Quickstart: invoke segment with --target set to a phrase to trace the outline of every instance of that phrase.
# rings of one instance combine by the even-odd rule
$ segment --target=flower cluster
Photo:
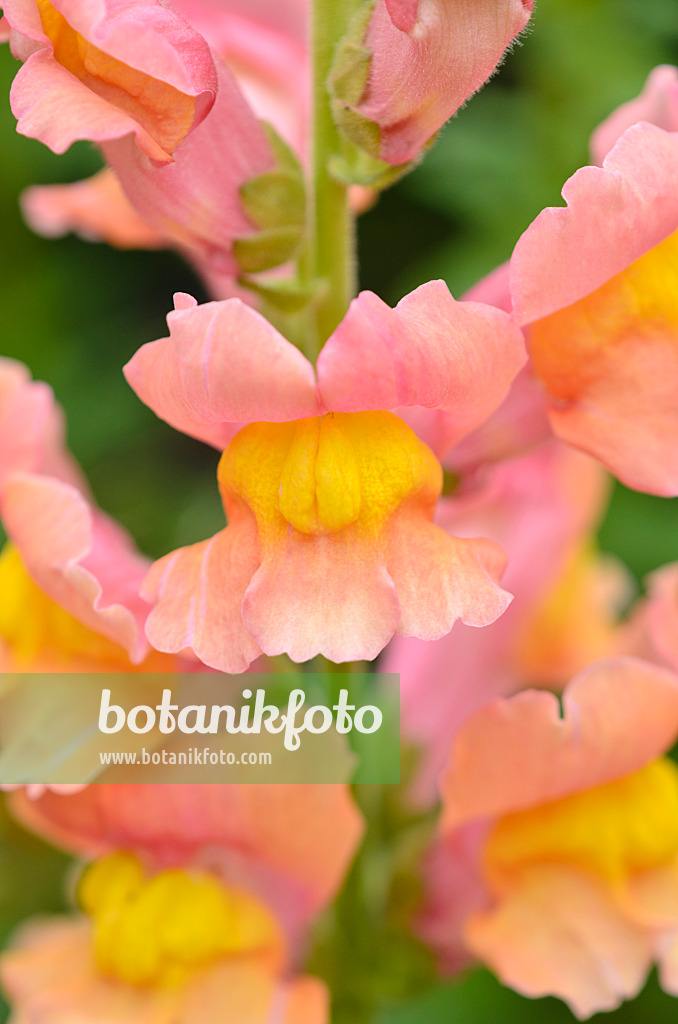
[[[77,140],[96,144],[103,166],[84,182],[29,187],[21,200],[28,225],[49,238],[72,232],[122,248],[173,248],[189,262],[209,300],[176,292],[165,336],[142,345],[121,370],[137,398],[170,427],[219,452],[216,483],[226,522],[215,534],[147,560],[124,528],[100,509],[65,440],[64,415],[49,386],[14,359],[0,357],[0,603],[0,787],[15,821],[78,859],[72,914],[22,925],[0,957],[0,978],[16,1024],[327,1024],[342,983],[331,954],[352,889],[391,872],[402,848],[395,833],[374,856],[372,803],[347,783],[111,783],[87,746],[92,724],[76,703],[89,674],[115,673],[140,693],[159,673],[207,677],[252,671],[349,673],[366,661],[400,677],[404,777],[398,819],[416,821],[417,853],[405,869],[419,890],[405,925],[450,974],[478,961],[526,996],[557,995],[583,1018],[637,995],[654,963],[665,991],[678,996],[678,769],[670,753],[678,737],[678,565],[659,566],[638,599],[625,566],[595,546],[613,478],[646,495],[678,496],[678,70],[656,68],[640,97],[619,108],[592,136],[592,164],[576,171],[563,187],[564,205],[544,209],[521,235],[507,261],[462,297],[440,279],[417,286],[394,307],[355,284],[354,219],[425,155],[442,125],[482,86],[532,19],[532,0],[172,0],[4,0],[0,34],[20,63],[9,96],[18,131],[62,155]],[[27,677],[43,679],[46,706],[36,709]],[[54,763],[67,765],[53,785],[33,777]],[[384,883],[373,902],[384,910],[393,894]]]

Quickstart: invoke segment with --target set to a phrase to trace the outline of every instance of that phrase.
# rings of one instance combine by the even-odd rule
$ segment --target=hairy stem
[[[333,120],[327,84],[336,46],[346,31],[352,16],[360,5],[360,0],[312,0],[311,29],[312,51],[312,132],[309,240],[300,262],[300,277],[307,282],[318,282],[318,295],[308,318],[305,347],[309,355],[315,357],[344,315],[356,290],[355,223],[348,199],[348,187],[332,178],[328,170],[329,159],[341,153],[342,141]]]

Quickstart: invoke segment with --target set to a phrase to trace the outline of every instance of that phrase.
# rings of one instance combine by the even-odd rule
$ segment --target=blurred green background
[[[448,126],[424,163],[384,197],[360,224],[361,281],[391,303],[425,280],[442,276],[457,296],[508,256],[518,236],[545,205],[557,204],[564,179],[586,161],[589,132],[618,104],[636,95],[654,64],[678,62],[678,5],[675,0],[537,0],[533,28],[490,84]],[[99,503],[131,530],[143,551],[153,556],[207,536],[224,523],[214,479],[218,454],[159,423],[126,386],[120,368],[143,342],[162,336],[173,291],[184,290],[205,297],[191,271],[171,253],[118,252],[72,238],[49,242],[34,237],[22,222],[16,199],[29,184],[77,180],[100,166],[94,150],[82,143],[60,158],[36,142],[19,137],[6,99],[0,110],[0,224],[2,251],[0,354],[26,361],[35,377],[49,381],[67,412],[71,447],[86,470]],[[488,974],[481,972],[416,996],[386,985],[383,1001],[391,1006],[373,1018],[380,1024],[555,1022],[573,1020],[568,1010],[553,1000],[530,1002],[502,989]],[[22,832],[0,817],[0,935],[28,914],[61,906],[65,860]],[[599,539],[603,548],[619,555],[637,577],[678,556],[677,502],[638,495],[618,485]],[[639,1000],[607,1018],[627,1022],[674,1021],[677,1005],[651,982]],[[371,941],[363,981],[404,971],[391,945]],[[17,67],[6,47],[0,49],[0,81],[6,96]],[[351,943],[347,941],[345,971],[351,971]]]

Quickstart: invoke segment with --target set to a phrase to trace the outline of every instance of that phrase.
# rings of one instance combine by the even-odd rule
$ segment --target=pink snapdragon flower
[[[280,7],[229,0],[221,4],[210,0],[183,0],[173,6],[210,45],[218,84],[218,97],[205,122],[194,128],[175,151],[173,163],[168,166],[149,161],[131,139],[101,143],[110,167],[89,179],[69,185],[39,186],[27,190],[21,200],[26,220],[37,233],[56,238],[72,231],[91,241],[105,241],[120,248],[175,248],[194,265],[212,295],[249,297],[235,282],[241,272],[286,262],[299,240],[303,211],[301,175],[282,156],[260,121],[270,124],[303,164],[308,158],[308,128],[309,56],[306,38],[307,3],[303,0]],[[270,210],[243,202],[243,187],[269,173],[278,174],[279,208],[275,223],[265,223]],[[354,185],[351,196],[357,213],[369,207],[373,192]],[[263,244],[251,246],[247,239],[264,230]],[[234,252],[240,239],[249,252]]]
[[[349,137],[372,155],[396,166],[414,160],[438,130],[494,72],[504,53],[530,20],[533,0],[458,0],[453,5],[444,0],[380,0],[362,4],[339,51],[331,81],[335,117]]]
[[[21,133],[39,139],[59,154],[78,139],[88,139],[100,143],[129,136],[148,158],[161,163],[170,161],[178,145],[207,114],[214,102],[217,86],[214,64],[207,43],[175,11],[154,0],[137,0],[132,5],[118,0],[100,0],[96,5],[78,0],[7,0],[2,10],[11,28],[10,43],[14,55],[25,62],[11,89],[11,104]]]
[[[546,391],[552,428],[563,440],[592,454],[630,487],[662,495],[678,494],[678,407],[675,398],[678,381],[678,309],[675,302],[678,235],[678,135],[644,123],[627,130],[604,160],[603,168],[587,167],[578,170],[562,190],[568,206],[544,210],[518,241],[511,262],[511,286],[516,320],[528,329],[528,346],[535,372]]]
[[[159,651],[192,650],[207,664],[228,672],[240,671],[261,653],[286,653],[301,662],[320,652],[335,661],[375,657],[394,633],[431,639],[447,633],[456,619],[483,626],[501,614],[510,599],[495,583],[503,568],[503,556],[495,545],[481,540],[458,541],[430,522],[443,479],[433,454],[391,409],[412,405],[448,409],[461,438],[498,405],[524,358],[521,334],[503,312],[473,303],[456,303],[442,282],[432,282],[409,294],[393,311],[370,292],[360,294],[322,351],[315,376],[313,365],[258,314],[235,299],[199,306],[188,296],[178,296],[176,310],[168,316],[170,337],[143,346],[126,367],[126,377],[141,398],[169,424],[224,451],[217,474],[229,526],[209,540],[166,556],[153,567],[142,592],[156,604],[147,624],[148,637]]]
[[[28,924],[0,959],[0,972],[4,988],[19,1015],[46,1024],[67,1020],[106,1024],[113,1020],[139,1024],[164,1024],[256,1021],[265,1024],[327,1024],[327,996],[322,984],[314,979],[290,976],[285,941],[271,911],[247,890],[220,880],[213,872],[184,866],[155,872],[129,851],[121,851],[105,857],[84,869],[76,893],[83,916]]]
[[[434,643],[397,637],[387,646],[380,669],[401,674],[401,729],[405,738],[416,746],[420,756],[408,797],[424,807],[436,800],[438,778],[448,758],[450,739],[477,707],[529,685],[564,685],[574,673],[596,658],[616,653],[616,611],[627,595],[628,583],[620,567],[596,555],[589,538],[607,500],[606,474],[597,463],[554,439],[519,457],[506,460],[484,471],[479,481],[440,501],[436,521],[454,536],[487,536],[507,552],[508,564],[503,583],[515,596],[512,604],[498,620],[481,631],[460,627]]]
[[[0,555],[0,664],[4,671],[118,671],[140,666],[170,671],[174,662],[151,652],[143,627],[150,607],[139,595],[140,584],[149,566],[123,530],[90,502],[82,474],[65,447],[63,417],[47,384],[32,382],[26,368],[10,359],[0,361],[0,517],[9,541]]]
[[[459,730],[442,784],[443,811],[439,844],[429,859],[429,897],[421,928],[449,966],[458,963],[460,944],[497,973],[502,982],[531,997],[553,994],[565,1000],[579,1018],[613,1008],[640,991],[653,960],[658,962],[662,987],[675,994],[678,988],[678,768],[666,755],[678,737],[678,676],[638,659],[622,658],[596,663],[580,673],[564,690],[562,715],[555,695],[530,690],[479,709]],[[463,892],[461,904],[453,897]]]
[[[31,1019],[36,1024],[59,1024],[66,1019],[76,1024],[108,1024],[113,1020],[133,1024],[242,1024],[244,1020],[259,1024],[329,1024],[329,997],[323,983],[311,977],[282,975],[267,946],[205,957],[202,963],[186,965],[175,957],[171,962],[172,972],[182,971],[189,976],[182,982],[153,981],[144,985],[128,983],[123,971],[103,973],[94,959],[92,929],[89,922],[76,919],[28,925],[16,936],[14,945],[0,958],[0,975],[7,998],[16,1010],[15,1021]],[[177,880],[174,887],[213,892],[214,907],[228,908],[245,902],[240,894],[225,890],[221,893],[207,878]],[[259,910],[250,902],[247,906],[248,921]],[[160,889],[166,881],[161,875],[154,888]],[[154,879],[146,883],[152,897]],[[170,918],[175,929],[179,911]],[[212,945],[218,946],[220,935],[216,935]]]
[[[169,240],[159,231],[151,227],[129,202],[112,168],[105,168],[91,177],[72,184],[29,187],[21,196],[21,205],[25,220],[36,233],[48,238],[58,238],[72,232],[89,241],[106,241],[114,247],[124,249],[165,247]]]
[[[80,0],[59,0],[58,9],[46,0],[13,0],[6,8],[14,53],[25,61],[12,88],[12,108],[19,121],[19,130],[37,137],[60,153],[79,137],[97,142],[114,173],[77,185],[73,199],[63,186],[55,192],[41,190],[27,197],[27,216],[38,228],[54,235],[71,228],[124,245],[173,246],[189,259],[217,293],[230,294],[240,272],[285,263],[298,243],[303,219],[303,188],[300,176],[250,107],[227,66],[212,54],[206,41],[183,17],[155,0],[139,0],[126,5],[109,0],[96,11]],[[253,200],[249,204],[241,189],[262,175],[280,171],[283,163],[281,209],[269,224],[269,209]],[[236,255],[233,248],[240,238],[247,251]]]
[[[457,422],[445,411],[416,408],[403,409],[399,412],[441,460],[446,469],[459,477],[461,482],[470,477],[474,487],[478,476],[483,474],[489,465],[536,450],[539,445],[554,436],[548,420],[545,395],[542,387],[535,377],[532,368],[528,362],[516,376],[503,403],[482,423],[459,442]],[[497,268],[470,289],[462,298],[468,301],[491,305],[510,314],[513,307],[510,290],[509,264],[505,263]]]
[[[34,801],[21,792],[11,797],[13,814],[37,834],[87,859],[104,856],[122,849],[132,851],[152,871],[184,867],[213,870],[224,882],[247,889],[272,908],[292,945],[336,894],[360,841],[364,824],[346,785],[200,785],[117,785],[97,784],[71,797],[49,792]]]

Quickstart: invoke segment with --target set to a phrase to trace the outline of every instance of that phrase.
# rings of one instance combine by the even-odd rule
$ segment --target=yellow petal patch
[[[238,433],[225,452],[219,465],[219,479],[226,508],[235,497],[243,500],[255,514],[262,538],[275,537],[288,525],[306,535],[330,535],[359,521],[367,531],[377,535],[388,518],[408,497],[415,496],[426,505],[434,504],[443,483],[440,467],[431,452],[402,420],[388,411],[353,413],[337,413],[280,424],[268,423],[250,424]]]
[[[93,918],[95,953],[98,965],[103,972],[133,985],[174,985],[184,983],[193,971],[228,956],[280,949],[282,940],[278,926],[268,910],[257,900],[243,891],[228,888],[206,873],[168,870],[147,878],[139,861],[131,853],[119,852],[97,861],[85,871],[78,889],[79,905]]]
[[[530,329],[530,349],[537,375],[544,380],[551,394],[564,401],[575,401],[600,372],[599,360],[610,357],[615,345],[628,341],[641,342],[662,339],[678,344],[678,307],[674,299],[678,291],[678,232],[676,232],[597,289],[577,302],[534,323]]]
[[[629,581],[621,565],[601,555],[588,543],[573,553],[555,585],[539,603],[536,611],[518,638],[517,658],[523,680],[538,683],[565,683],[584,666],[615,652],[615,638],[621,604],[628,595]]]
[[[17,550],[11,544],[7,544],[0,555],[0,639],[5,641],[12,667],[18,670],[38,670],[67,671],[82,667],[82,662],[103,663],[112,671],[118,668],[129,668],[129,660],[125,651],[110,640],[87,628],[41,591],[28,574]]]
[[[44,31],[52,43],[56,60],[95,93],[138,121],[168,158],[191,129],[195,118],[195,98],[184,93],[173,86],[126,64],[101,50],[75,31],[59,11],[47,0],[36,0]],[[162,159],[162,153],[158,152],[155,156]]]
[[[152,650],[141,663],[131,664],[126,649],[84,625],[42,591],[30,577],[16,548],[8,543],[0,554],[0,662],[4,671],[99,672],[174,672],[176,667],[174,657]]]
[[[634,872],[665,864],[678,855],[678,767],[667,758],[663,758],[620,780],[531,809],[510,814],[497,823],[486,844],[484,861],[488,879],[500,883],[504,876],[528,866],[547,863],[574,865],[597,872],[612,880],[623,880]]]
[[[361,503],[361,489],[358,463],[349,437],[332,416],[311,418],[297,422],[281,475],[279,509],[286,520],[300,532],[308,534],[318,534],[335,532],[356,521],[360,513]]]

